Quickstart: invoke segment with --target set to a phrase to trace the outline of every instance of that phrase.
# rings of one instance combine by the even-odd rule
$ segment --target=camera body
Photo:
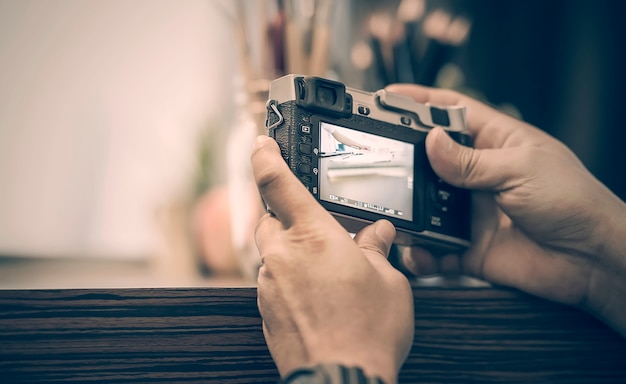
[[[266,127],[279,146],[283,157],[291,169],[317,200],[350,232],[355,232],[379,219],[386,219],[393,223],[397,232],[395,244],[408,246],[419,245],[437,253],[455,252],[465,250],[470,245],[470,191],[454,187],[446,183],[435,174],[428,161],[425,150],[425,138],[432,126],[441,126],[458,142],[464,145],[471,145],[465,122],[465,108],[461,106],[449,106],[443,107],[417,103],[412,98],[382,90],[373,93],[345,87],[342,83],[317,77],[301,76],[291,74],[272,81],[268,100]]]

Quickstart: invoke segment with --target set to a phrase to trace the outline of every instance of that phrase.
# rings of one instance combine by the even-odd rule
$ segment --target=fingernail
[[[264,135],[260,135],[258,136],[257,136],[253,144],[253,150],[265,146],[266,142],[273,139],[268,136]]]
[[[387,223],[380,222],[379,221],[375,227],[375,231],[376,235],[388,244],[392,243],[395,237],[395,227],[391,223],[386,220],[380,220]]]
[[[418,274],[419,276],[419,272],[416,261],[411,257],[411,250],[410,248],[406,248],[402,250],[400,261],[405,269],[417,276]]]
[[[260,145],[267,141],[271,137],[264,135],[258,135],[256,139],[256,144],[259,145]]]

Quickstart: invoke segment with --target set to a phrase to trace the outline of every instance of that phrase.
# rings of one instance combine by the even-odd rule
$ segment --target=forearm
[[[595,315],[626,338],[626,204],[615,197],[615,201],[610,204],[612,208],[608,213],[605,230],[607,234],[604,242],[599,250],[597,266],[593,273],[589,283],[588,296],[585,308]]]

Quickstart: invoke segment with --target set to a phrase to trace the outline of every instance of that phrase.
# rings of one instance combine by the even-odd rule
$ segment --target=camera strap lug
[[[266,107],[268,111],[268,115],[271,116],[272,111],[278,117],[277,121],[271,124],[270,125],[270,121],[269,116],[266,123],[266,124],[268,131],[270,131],[274,129],[284,122],[284,118],[282,114],[280,112],[277,107],[277,101],[275,100],[268,100],[267,104],[266,102]]]

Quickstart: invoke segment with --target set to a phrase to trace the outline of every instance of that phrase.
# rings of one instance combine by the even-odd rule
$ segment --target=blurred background
[[[251,232],[261,208],[249,177],[248,158],[253,137],[264,132],[264,107],[269,81],[286,73],[314,74],[338,80],[352,87],[373,91],[393,82],[411,82],[460,90],[524,119],[562,140],[577,154],[593,174],[624,200],[626,195],[623,109],[626,65],[623,2],[606,0],[499,1],[495,0],[358,0],[185,0],[176,2],[160,0],[0,0],[0,288],[21,288],[252,285],[258,261]]]

